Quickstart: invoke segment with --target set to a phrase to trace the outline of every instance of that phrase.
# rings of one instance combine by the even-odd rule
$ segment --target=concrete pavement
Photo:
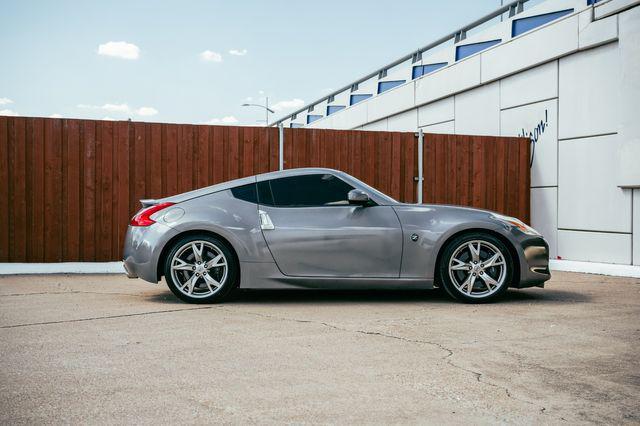
[[[394,423],[640,423],[640,280],[556,272],[546,289],[511,290],[502,302],[486,305],[458,304],[435,292],[349,292],[269,291],[241,293],[224,305],[196,306],[179,302],[163,284],[158,286],[116,275],[0,276],[0,424],[32,423]]]

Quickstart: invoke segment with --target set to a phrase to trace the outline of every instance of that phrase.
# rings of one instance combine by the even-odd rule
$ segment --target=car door
[[[397,216],[391,207],[372,204],[371,206],[356,206],[348,204],[347,195],[353,187],[335,175],[324,173],[318,173],[286,177],[258,182],[259,213],[262,221],[262,232],[269,248],[282,274],[293,276],[342,277],[399,277],[402,252],[402,230]]]

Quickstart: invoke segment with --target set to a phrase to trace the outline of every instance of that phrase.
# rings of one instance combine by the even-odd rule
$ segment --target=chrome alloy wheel
[[[507,275],[505,258],[502,252],[494,245],[486,241],[478,240],[471,240],[458,246],[449,260],[448,269],[450,279],[460,293],[473,298],[484,298],[498,291],[503,285]]]
[[[227,259],[219,247],[209,241],[197,240],[186,243],[177,250],[171,261],[171,274],[173,281],[180,292],[191,298],[204,298],[215,294],[224,284],[227,278],[228,268]]]

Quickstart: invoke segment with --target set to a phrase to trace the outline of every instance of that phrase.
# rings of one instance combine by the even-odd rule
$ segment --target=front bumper
[[[551,278],[549,267],[549,246],[542,236],[527,236],[520,239],[518,249],[520,260],[520,280],[516,287],[521,288],[536,286],[544,286],[544,282]]]

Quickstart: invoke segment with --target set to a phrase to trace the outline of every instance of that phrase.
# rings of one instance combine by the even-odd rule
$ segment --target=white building
[[[640,266],[640,0],[548,0],[543,2],[515,2],[419,51],[405,57],[278,121],[286,127],[410,131],[420,128],[429,133],[530,136],[536,141],[532,169],[531,208],[533,225],[545,235],[550,244],[552,256],[570,260]]]

